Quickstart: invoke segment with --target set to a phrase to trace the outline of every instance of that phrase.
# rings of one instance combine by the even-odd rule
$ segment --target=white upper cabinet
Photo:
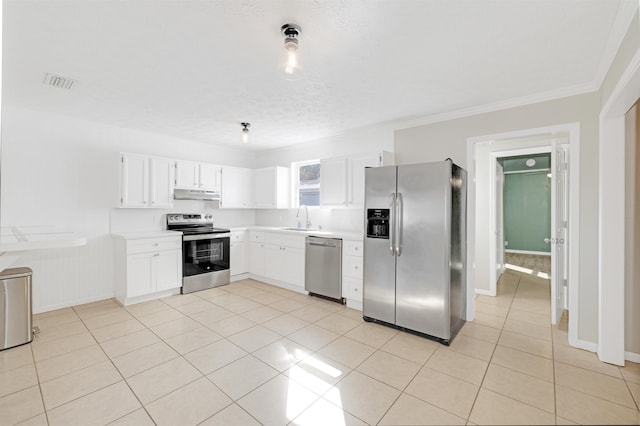
[[[253,193],[253,171],[247,168],[227,167],[223,166],[221,169],[221,193],[220,208],[251,208],[253,205],[252,199]]]
[[[175,167],[175,161],[170,159],[151,157],[149,161],[150,191],[150,207],[158,208],[173,207],[173,191]]]
[[[210,164],[179,160],[176,163],[176,174],[175,187],[180,189],[215,190],[220,190],[220,166]]]
[[[321,160],[321,178],[320,195],[321,205],[325,207],[362,207],[364,204],[364,192],[365,188],[364,175],[364,169],[367,167],[376,167],[389,165],[393,165],[393,154],[385,151],[380,153],[366,154],[347,157],[338,157]]]
[[[327,207],[346,206],[348,202],[348,157],[336,157],[334,158],[322,159],[320,162],[320,204]]]
[[[289,208],[290,204],[290,169],[283,167],[269,167],[267,168],[257,169],[253,171],[253,179],[254,207],[271,209],[282,208]]]
[[[139,208],[165,208],[173,206],[174,160],[135,154],[122,153],[120,164],[121,168],[120,173],[121,184],[120,189],[120,207]]]

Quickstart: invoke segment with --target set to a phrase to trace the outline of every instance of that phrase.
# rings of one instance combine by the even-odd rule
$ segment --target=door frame
[[[625,358],[633,358],[632,354],[625,352],[625,317],[624,308],[626,256],[620,256],[620,246],[624,247],[627,236],[625,218],[626,207],[625,186],[619,183],[626,182],[626,161],[625,114],[640,97],[640,48],[634,55],[600,112],[599,121],[599,217],[598,336],[597,353],[600,360],[617,365],[624,365]]]
[[[578,301],[579,293],[579,277],[580,221],[579,213],[580,191],[580,122],[574,122],[551,126],[528,129],[467,138],[467,160],[469,176],[468,195],[469,204],[468,211],[468,233],[467,254],[468,258],[467,273],[467,319],[472,320],[475,316],[475,303],[468,303],[474,300],[477,277],[489,276],[487,269],[494,267],[487,262],[476,262],[480,257],[482,261],[482,251],[488,251],[490,246],[482,244],[489,236],[488,227],[475,226],[479,215],[481,219],[487,216],[488,212],[483,215],[478,211],[479,205],[477,186],[476,178],[481,167],[491,164],[488,157],[489,153],[485,153],[486,158],[480,158],[476,151],[480,145],[489,146],[490,151],[506,151],[505,142],[515,139],[531,139],[527,146],[526,140],[518,148],[524,148],[542,145],[538,142],[543,137],[550,139],[555,135],[560,134],[568,135],[571,152],[570,178],[571,186],[569,202],[570,216],[569,243],[570,252],[568,258],[570,279],[573,278],[569,285],[569,314],[568,336],[570,345],[576,347],[593,351],[593,343],[578,340],[578,326],[580,314]],[[476,291],[480,294],[487,294],[490,292]],[[476,163],[480,164],[477,171]],[[483,172],[490,173],[490,169]]]
[[[493,151],[490,153],[492,174],[491,175],[491,183],[495,182],[495,166],[498,158],[505,157],[546,153],[552,154],[552,149],[550,144],[527,148],[520,148],[511,150]],[[498,248],[494,237],[490,241],[490,253],[489,260],[490,264],[495,266],[490,271],[490,295],[494,296],[497,295],[497,282],[499,278],[496,273],[497,255]],[[497,214],[495,201],[497,198],[495,184],[489,187],[490,193],[490,217],[491,219],[489,232],[493,235],[495,235],[496,218]],[[552,210],[551,215],[555,214]]]

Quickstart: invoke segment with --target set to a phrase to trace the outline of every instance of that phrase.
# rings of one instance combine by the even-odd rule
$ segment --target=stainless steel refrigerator
[[[365,214],[363,314],[365,320],[379,322],[425,335],[446,344],[450,343],[464,323],[466,307],[466,171],[450,161],[372,168],[365,169]]]

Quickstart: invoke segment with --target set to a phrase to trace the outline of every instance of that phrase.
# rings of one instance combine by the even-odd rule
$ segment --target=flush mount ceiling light
[[[286,24],[281,27],[281,32],[284,38],[284,46],[287,52],[287,59],[285,69],[286,74],[293,74],[298,67],[297,51],[298,47],[298,38],[301,33],[301,27],[296,24]]]
[[[533,167],[536,163],[536,161],[534,159],[530,158],[531,159],[527,159],[525,163],[528,167]]]
[[[246,122],[241,122],[243,123],[240,123],[242,127],[242,142],[246,144],[249,142],[249,131],[250,123]]]

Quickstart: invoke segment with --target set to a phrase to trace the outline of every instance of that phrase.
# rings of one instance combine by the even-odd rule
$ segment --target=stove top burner
[[[182,231],[184,235],[226,233],[231,231],[224,228],[215,228],[214,223],[213,216],[208,214],[167,214],[167,229],[169,230]]]

